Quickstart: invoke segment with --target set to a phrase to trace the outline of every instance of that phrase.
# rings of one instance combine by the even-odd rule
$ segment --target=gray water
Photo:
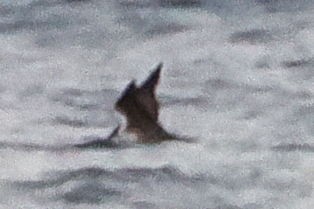
[[[17,1],[1,0],[0,5],[0,134],[0,209],[22,208],[26,209],[95,208],[182,209],[312,209],[314,204],[313,186],[314,172],[314,2],[303,0],[269,0],[209,1],[123,0],[21,0]],[[165,63],[157,93],[161,106],[160,121],[168,131],[195,139],[194,143],[169,142],[153,145],[134,145],[122,148],[94,149],[80,150],[66,147],[108,135],[119,124],[124,122],[123,117],[114,111],[113,104],[131,78],[141,82],[159,62]]]

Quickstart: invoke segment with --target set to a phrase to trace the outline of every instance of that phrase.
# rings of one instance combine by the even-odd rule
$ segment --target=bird
[[[126,117],[127,122],[125,132],[136,135],[136,143],[147,144],[152,144],[161,143],[165,141],[177,140],[179,139],[183,141],[190,142],[190,138],[184,138],[168,132],[162,126],[159,121],[159,113],[160,105],[157,99],[156,90],[160,80],[160,76],[163,64],[159,63],[156,68],[152,71],[144,82],[137,86],[135,80],[130,81],[116,101],[114,105],[115,110],[116,110]],[[108,137],[100,138],[80,144],[73,145],[78,148],[122,148],[129,145],[128,144],[115,141],[115,139],[120,133],[121,125],[119,124],[111,133]]]
[[[160,123],[158,119],[160,106],[156,96],[156,89],[158,85],[160,80],[160,76],[163,65],[161,62],[150,74],[145,81],[138,86],[136,85],[135,80],[130,81],[118,99],[115,104],[115,109],[119,112],[126,117],[127,123],[126,128],[126,132],[130,133],[135,134],[137,138],[137,142],[142,143],[160,143],[164,141],[177,139],[177,136],[165,130]]]

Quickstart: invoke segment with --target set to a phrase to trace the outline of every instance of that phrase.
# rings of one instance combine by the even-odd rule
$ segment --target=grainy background
[[[313,188],[314,170],[314,2],[310,0],[214,0],[210,1],[150,0],[21,0],[17,1],[0,0],[0,209],[9,209],[112,208],[210,209],[312,209],[314,204]],[[130,79],[143,80],[160,61],[165,62],[161,82],[157,91],[161,105],[160,122],[171,132],[198,139],[196,143],[169,142],[158,145],[136,145],[122,149],[75,150],[71,149],[57,150],[51,148],[88,141],[94,138],[107,136],[114,127],[124,119],[112,109],[114,102]]]

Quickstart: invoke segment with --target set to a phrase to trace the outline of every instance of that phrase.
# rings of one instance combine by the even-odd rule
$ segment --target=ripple
[[[97,183],[85,183],[60,196],[60,198],[66,201],[66,202],[78,204],[85,203],[94,204],[98,204],[104,201],[105,200],[109,200],[115,197],[120,197],[122,193],[119,191],[115,189],[106,187],[105,185]]]
[[[72,170],[63,172],[55,172],[50,174],[51,177],[49,179],[34,181],[16,181],[11,183],[19,188],[37,189],[41,189],[55,187],[60,186],[68,182],[76,180],[82,181],[91,180],[95,180],[100,179],[119,182],[138,182],[144,179],[153,179],[158,182],[168,182],[168,181],[176,183],[180,182],[183,183],[203,181],[203,177],[199,175],[190,176],[186,175],[182,172],[176,168],[171,166],[164,166],[157,168],[124,168],[112,170],[105,169],[97,167],[91,167],[81,168],[76,170]]]
[[[312,66],[314,63],[314,59],[300,59],[298,60],[290,60],[282,62],[283,66],[287,67],[288,68],[292,68],[307,67]]]
[[[271,148],[275,151],[288,152],[298,151],[303,152],[314,152],[314,146],[310,145],[305,143],[306,144],[281,144],[273,147]]]
[[[233,33],[230,37],[230,41],[233,43],[246,42],[252,44],[263,43],[267,43],[273,40],[273,38],[269,31],[268,30],[260,29],[251,29],[253,30],[245,31],[241,31]]]
[[[57,92],[50,97],[51,100],[55,102],[59,102],[65,105],[66,106],[68,106],[76,108],[80,110],[94,110],[101,109],[103,105],[104,104],[111,103],[113,104],[116,97],[117,97],[118,93],[117,91],[109,89],[90,91],[79,89],[70,88],[66,88],[66,89],[61,90],[61,92]]]

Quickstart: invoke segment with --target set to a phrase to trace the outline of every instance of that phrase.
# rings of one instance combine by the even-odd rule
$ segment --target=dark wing
[[[115,104],[115,109],[116,109],[122,113],[126,113],[129,111],[127,111],[131,104],[134,99],[135,95],[134,97],[137,88],[134,80],[132,80],[125,89],[122,93],[120,97]]]
[[[161,62],[156,68],[142,84],[140,87],[141,89],[145,89],[148,90],[152,92],[154,92],[158,83],[160,78],[160,73],[163,65]]]
[[[159,104],[156,98],[155,92],[157,86],[159,82],[161,69],[162,67],[162,63],[160,63],[157,67],[142,84],[137,90],[136,96],[137,100],[137,101],[144,109],[154,121],[158,122],[159,108]]]

